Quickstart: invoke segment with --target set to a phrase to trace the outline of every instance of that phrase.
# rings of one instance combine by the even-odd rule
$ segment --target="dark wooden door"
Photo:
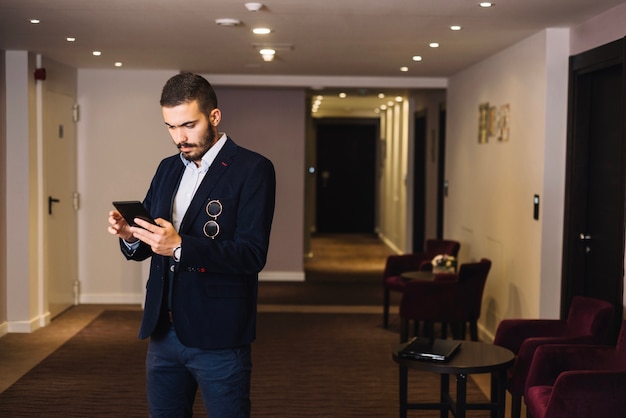
[[[413,234],[412,238],[413,244],[413,252],[418,253],[423,252],[425,240],[425,199],[426,171],[425,167],[426,161],[426,142],[427,138],[426,123],[427,119],[426,111],[421,111],[415,113],[414,124],[414,147],[413,158],[414,164],[413,171]]]
[[[441,103],[439,111],[439,131],[437,161],[438,161],[437,188],[437,239],[444,239],[444,205],[445,197],[447,197],[447,182],[445,178],[445,167],[446,145],[446,105]]]
[[[570,96],[569,103],[564,243],[562,294],[562,316],[566,316],[573,295],[583,295],[608,300],[614,304],[617,313],[612,337],[616,335],[622,319],[624,272],[624,216],[626,179],[625,164],[626,140],[624,126],[625,121],[624,92],[624,42],[620,40],[573,57],[570,61]]]
[[[378,135],[378,120],[361,119],[350,121],[321,121],[316,124],[317,134],[317,164],[316,231],[322,233],[374,233],[375,225],[375,195],[376,143]]]

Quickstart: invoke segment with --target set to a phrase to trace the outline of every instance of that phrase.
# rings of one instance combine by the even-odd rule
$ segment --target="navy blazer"
[[[121,249],[127,258],[140,261],[152,256],[143,316],[139,336],[144,339],[169,326],[166,289],[170,265],[174,270],[171,307],[173,324],[180,341],[186,346],[210,349],[233,347],[251,343],[255,338],[258,283],[258,274],[266,263],[271,225],[275,206],[275,172],[271,161],[259,154],[238,146],[229,137],[201,183],[182,221],[179,232],[182,238],[182,253],[178,264],[172,258],[154,254],[144,242],[131,254],[122,242]],[[145,206],[154,218],[162,218],[171,222],[174,197],[185,167],[178,154],[163,160],[158,167],[144,201]],[[204,234],[205,223],[212,219],[207,212],[207,203],[212,200],[220,200],[223,210],[217,218],[220,233],[212,239]]]

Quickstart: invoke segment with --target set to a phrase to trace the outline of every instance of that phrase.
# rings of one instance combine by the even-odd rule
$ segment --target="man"
[[[217,133],[222,111],[217,106],[217,97],[210,83],[199,75],[184,73],[173,77],[164,85],[160,103],[165,124],[180,153],[163,160],[158,167],[143,203],[158,225],[135,219],[139,227],[130,227],[117,210],[109,213],[109,233],[119,236],[121,250],[128,259],[140,261],[152,256],[145,305],[139,336],[150,339],[146,362],[148,404],[151,417],[176,417],[191,416],[195,393],[199,386],[208,415],[213,418],[248,417],[250,412],[251,343],[255,337],[258,274],[265,265],[275,201],[275,174],[273,164],[263,156],[238,146],[224,133]]]

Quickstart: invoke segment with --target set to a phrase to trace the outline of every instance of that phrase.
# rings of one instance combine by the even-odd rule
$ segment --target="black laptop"
[[[438,339],[425,338],[421,337],[415,337],[401,350],[398,352],[398,356],[403,359],[424,360],[443,362],[448,361],[459,349],[461,345],[461,342],[456,340]]]

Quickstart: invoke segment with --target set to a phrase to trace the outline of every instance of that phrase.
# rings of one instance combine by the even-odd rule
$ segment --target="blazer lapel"
[[[160,177],[158,187],[158,193],[165,198],[159,200],[159,204],[151,209],[155,210],[152,216],[171,220],[172,218],[173,201],[181,180],[185,167],[179,156],[177,154],[176,159],[172,160],[171,167],[166,170],[165,174]]]
[[[228,137],[227,141],[216,157],[197,190],[186,212],[179,229],[179,233],[183,233],[193,222],[201,210],[204,210],[207,198],[222,176],[227,170],[232,162],[237,150],[236,144]]]

